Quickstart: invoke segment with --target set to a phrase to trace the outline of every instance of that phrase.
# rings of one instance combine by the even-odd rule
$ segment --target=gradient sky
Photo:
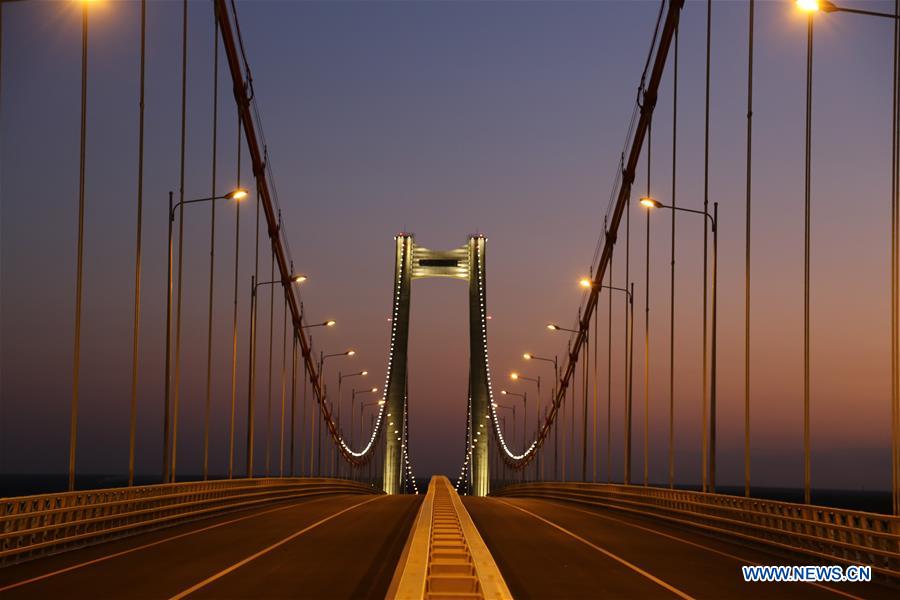
[[[411,230],[421,245],[440,250],[460,246],[471,232],[487,233],[491,363],[497,388],[507,386],[510,369],[549,377],[549,370],[521,361],[522,351],[564,355],[566,338],[543,328],[547,320],[571,321],[582,295],[576,280],[586,272],[597,240],[657,12],[658,2],[337,3],[256,1],[237,4],[292,254],[310,279],[302,291],[310,321],[338,318],[337,328],[315,332],[316,346],[335,352],[353,345],[359,355],[328,371],[369,369],[369,384],[382,385],[389,335],[393,234]],[[812,320],[812,479],[814,487],[887,488],[890,482],[889,279],[891,23],[837,13],[817,16],[814,78]],[[80,11],[72,1],[4,4],[0,137],[0,468],[5,473],[66,471],[70,398],[78,170]],[[788,1],[757,2],[753,195],[752,456],[755,485],[802,485],[802,285],[805,20]],[[86,235],[79,473],[126,472],[130,377],[137,155],[139,2],[99,2],[90,9]],[[710,198],[720,202],[720,483],[742,482],[743,336],[747,3],[714,2],[713,25]],[[161,452],[167,191],[178,188],[181,39],[181,2],[149,2],[148,17],[143,297],[137,471],[157,473]],[[410,346],[411,455],[417,474],[457,474],[463,454],[468,341],[465,285],[446,279],[414,282]],[[690,215],[677,223],[676,431],[678,481],[700,481],[700,304],[702,224]],[[180,473],[199,473],[206,358],[209,207],[186,210],[185,295]],[[695,208],[702,206],[705,2],[688,1],[680,27],[677,202]],[[665,481],[668,422],[669,213],[653,215],[650,321],[650,480]],[[210,2],[190,2],[186,197],[207,196],[211,189],[213,19]],[[217,213],[214,374],[210,470],[222,474],[226,466],[235,208],[222,202]],[[637,205],[632,211],[632,278],[636,281],[635,474],[642,460],[644,219]],[[654,119],[651,193],[665,203],[672,197],[672,57]],[[218,193],[234,186],[237,125],[224,58],[220,70]],[[253,222],[249,204],[241,209],[239,408],[245,400],[248,298]],[[622,477],[622,322],[613,328],[613,476]],[[269,296],[261,294],[259,423],[264,417]],[[279,396],[281,306],[276,298],[275,404]],[[875,10],[892,10],[892,2],[847,2]],[[614,281],[623,284],[623,251],[615,257]],[[646,154],[636,191],[645,193]],[[262,250],[259,271],[268,274],[269,258]]]

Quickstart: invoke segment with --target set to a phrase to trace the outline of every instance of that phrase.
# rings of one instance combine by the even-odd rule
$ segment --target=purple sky
[[[576,283],[591,262],[657,11],[657,2],[432,3],[237,2],[292,254],[310,278],[302,294],[311,321],[335,317],[339,326],[313,336],[324,350],[358,349],[351,363],[330,362],[329,372],[368,369],[369,384],[381,385],[388,351],[393,235],[404,229],[430,249],[453,249],[472,232],[487,233],[491,360],[496,388],[506,387],[512,369],[549,378],[549,370],[521,360],[522,351],[564,355],[566,338],[543,328],[548,320],[572,321],[582,294]],[[835,13],[816,17],[813,130],[812,389],[813,486],[889,487],[889,276],[891,23]],[[63,472],[67,465],[78,171],[80,11],[72,1],[4,4],[0,136],[0,390],[3,472]],[[802,484],[802,285],[805,20],[789,2],[757,2],[754,138],[752,379],[754,484]],[[97,2],[90,11],[86,238],[79,472],[126,472],[130,380],[137,153],[139,2]],[[720,202],[720,483],[742,482],[743,336],[747,3],[714,2],[710,198]],[[143,297],[137,471],[155,474],[160,460],[167,191],[178,187],[181,38],[181,2],[149,2],[148,21]],[[457,475],[463,449],[468,342],[465,284],[445,279],[414,282],[410,345],[411,451],[416,473]],[[678,481],[699,482],[701,224],[697,218],[679,215],[677,228],[676,431]],[[186,210],[185,295],[180,473],[199,473],[206,358],[209,206]],[[689,1],[684,8],[680,40],[677,199],[680,206],[702,206],[705,2]],[[207,196],[211,187],[213,18],[210,2],[190,2],[186,198]],[[670,215],[653,216],[651,286],[650,480],[667,476]],[[222,202],[217,213],[214,373],[210,470],[224,473],[230,379],[235,208]],[[642,462],[644,221],[641,207],[632,212],[632,278],[636,283],[635,466]],[[672,138],[671,57],[653,124],[652,195],[671,202]],[[224,58],[220,73],[218,192],[235,185],[236,118]],[[245,400],[252,208],[241,208],[239,408]],[[613,476],[622,477],[622,322],[613,328]],[[268,315],[268,292],[262,292],[260,316],[260,417],[264,419]],[[275,405],[279,402],[281,305],[276,298]],[[618,249],[613,276],[623,284],[623,250]],[[892,10],[892,2],[851,2],[875,10]],[[268,256],[261,250],[260,271],[268,275]]]

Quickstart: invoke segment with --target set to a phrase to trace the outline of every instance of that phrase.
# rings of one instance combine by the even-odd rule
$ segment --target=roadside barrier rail
[[[557,500],[651,516],[676,524],[700,529],[708,533],[727,536],[792,552],[799,552],[826,562],[872,566],[872,571],[900,581],[900,517],[835,508],[694,491],[629,485],[581,483],[536,482],[511,485],[492,492],[493,496],[539,498]]]
[[[347,480],[320,478],[258,478],[202,481],[90,490],[5,498],[0,498],[0,566],[99,543],[148,531],[264,504],[307,497],[332,494],[381,494],[369,485]]]

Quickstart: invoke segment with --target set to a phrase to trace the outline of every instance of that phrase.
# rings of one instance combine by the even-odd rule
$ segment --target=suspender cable
[[[752,120],[754,37],[754,20],[755,0],[750,0],[749,4],[748,27],[748,66],[746,174],[745,263],[745,337],[744,368],[745,374],[744,385],[744,464],[745,496],[750,497],[750,333],[750,322],[751,308],[750,304],[751,284],[751,219],[752,147]]]
[[[296,335],[292,335],[291,366],[291,384],[290,433],[290,447],[289,472],[291,477],[295,477],[295,435],[296,413],[296,374],[297,348]],[[285,303],[285,314],[287,314],[287,307]]]
[[[809,419],[810,407],[810,270],[810,214],[811,206],[810,195],[811,173],[811,127],[813,36],[813,18],[810,12],[807,22],[806,100],[805,161],[804,184],[804,269],[803,352],[804,363],[803,370],[803,441],[804,485],[804,503],[811,504],[810,476],[810,423]]]
[[[590,341],[589,338],[585,348],[584,362],[582,371],[583,397],[582,434],[582,459],[581,482],[587,481],[587,443],[588,409],[589,375],[590,351]],[[525,434],[524,417],[523,420],[523,447],[526,447]],[[525,411],[525,418],[527,418],[527,411]]]
[[[287,345],[287,300],[285,295],[283,303],[283,330],[282,353],[281,378],[281,400],[280,423],[279,462],[279,476],[284,477],[284,425],[286,397],[286,367]]]
[[[174,390],[172,420],[172,443],[170,477],[170,481],[174,483],[176,475],[178,423],[180,392],[180,372],[181,335],[183,283],[184,201],[185,155],[186,115],[186,94],[188,7],[187,0],[183,0],[182,57],[181,116],[180,151],[180,174],[179,197],[180,204],[179,217],[178,266],[177,284],[175,349],[174,368]]]
[[[629,336],[633,328],[627,325],[624,342],[626,350],[625,373],[625,381],[626,391],[624,399],[624,460],[623,482],[626,486],[631,483],[632,427],[632,374],[628,357],[633,355],[633,348]],[[626,220],[625,265],[625,285],[627,289],[630,285],[630,216],[632,209],[629,197],[626,203],[625,215]],[[633,326],[629,317],[629,307],[626,306],[625,318],[627,323]],[[633,294],[631,300],[633,309]]]
[[[260,203],[259,196],[257,193],[256,214],[254,274],[251,279],[250,333],[249,337],[250,351],[249,349],[248,404],[247,431],[247,476],[252,479],[253,473],[255,398],[256,394],[256,337],[257,293],[258,271]],[[257,187],[259,192],[259,183]]]
[[[649,470],[649,401],[650,341],[650,324],[649,319],[650,307],[649,302],[650,296],[650,214],[647,210],[646,220],[645,279],[645,340],[644,348],[645,352],[644,387],[644,416],[643,439],[643,486],[648,486]],[[647,196],[651,198],[651,167],[652,145],[652,121],[648,124],[647,137]]]
[[[72,492],[75,488],[75,472],[77,441],[78,406],[79,396],[80,352],[82,292],[85,192],[86,129],[87,77],[88,24],[88,3],[82,3],[82,46],[81,69],[81,107],[78,220],[74,333],[73,371],[70,428],[69,464],[68,469],[68,489]]]
[[[208,304],[207,368],[206,373],[206,388],[204,418],[203,451],[203,480],[208,479],[209,434],[211,409],[212,353],[214,278],[215,223],[215,212],[216,202],[211,202],[210,265]],[[212,113],[213,117],[212,136],[212,159],[211,192],[210,197],[216,197],[217,138],[218,100],[218,22],[214,15],[214,33],[213,92]],[[215,4],[212,9],[215,13]]]
[[[674,453],[675,441],[674,412],[675,408],[674,393],[674,370],[675,312],[675,258],[676,236],[676,187],[677,147],[678,69],[679,28],[675,28],[674,40],[673,102],[672,149],[672,175],[671,204],[673,208],[671,212],[671,251],[670,274],[670,349],[669,394],[669,416],[668,473],[669,487],[674,489],[675,473],[675,464]]]
[[[230,414],[229,418],[228,475],[229,480],[234,477],[235,423],[235,415],[237,388],[237,356],[238,334],[238,284],[240,237],[240,202],[235,205],[235,249],[234,272],[233,309],[232,350]],[[240,116],[238,113],[237,142],[237,148],[236,152],[237,160],[236,179],[237,187],[240,187],[241,173],[241,140],[242,134]],[[220,6],[216,3],[216,12]]]
[[[900,373],[900,271],[900,239],[900,221],[900,145],[900,19],[895,19],[894,26],[893,88],[892,93],[893,103],[892,128],[893,138],[892,161],[891,234],[891,285],[892,291],[891,306],[892,344],[891,384],[892,394],[892,487],[893,515],[900,515],[900,381],[898,377]],[[895,0],[895,15],[900,16],[900,0]]]
[[[133,337],[132,352],[132,372],[129,435],[129,450],[128,485],[133,486],[134,480],[138,369],[140,321],[141,276],[142,240],[143,167],[144,147],[144,116],[145,82],[146,32],[146,0],[141,0],[141,22],[139,104],[139,124],[137,198],[135,270]]]
[[[265,443],[265,476],[270,476],[271,472],[270,468],[272,416],[272,383],[273,361],[274,307],[275,286],[270,286],[269,338],[268,359],[267,398],[266,426]],[[274,251],[270,253],[270,272],[269,281],[274,281]]]
[[[607,325],[608,333],[607,355],[608,359],[607,370],[607,412],[606,453],[606,483],[612,482],[611,466],[612,432],[611,422],[612,362],[612,289],[608,295],[608,321]],[[608,279],[610,289],[613,284],[613,269],[614,263],[611,258]],[[595,362],[597,355],[595,342]]]
[[[703,234],[702,335],[702,420],[701,426],[702,436],[701,448],[702,472],[702,492],[714,491],[714,478],[712,472],[710,456],[715,451],[710,449],[711,439],[708,375],[708,310],[707,306],[708,272],[708,232],[705,220],[703,226]],[[706,61],[704,135],[704,213],[708,213],[709,197],[709,146],[710,80],[711,33],[712,0],[707,0]]]

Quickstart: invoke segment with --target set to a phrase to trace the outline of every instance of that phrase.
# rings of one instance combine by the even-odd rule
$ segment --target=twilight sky
[[[581,2],[337,3],[257,1],[237,4],[292,254],[310,279],[302,291],[310,321],[335,317],[338,327],[314,333],[316,346],[333,353],[354,346],[356,358],[330,361],[328,374],[366,369],[372,374],[356,386],[382,385],[387,356],[394,233],[414,231],[418,243],[437,250],[460,246],[468,233],[487,233],[491,360],[496,388],[507,387],[512,369],[550,379],[550,370],[521,360],[522,352],[564,355],[566,337],[543,328],[547,320],[572,321],[582,294],[576,280],[589,268],[658,8],[658,2]],[[816,17],[813,120],[812,397],[813,487],[887,488],[890,482],[889,279],[891,22],[835,13]],[[0,125],[0,468],[5,473],[66,471],[75,278],[81,32],[79,5],[61,1],[4,4]],[[788,1],[757,1],[753,153],[752,456],[755,485],[802,485],[802,285],[805,20]],[[130,383],[138,120],[139,2],[96,2],[90,16],[86,228],[79,473],[126,472]],[[713,2],[710,199],[720,203],[720,483],[742,482],[747,2]],[[153,0],[148,9],[143,291],[137,471],[157,473],[161,451],[167,191],[178,189],[181,61],[181,2]],[[410,345],[411,454],[417,474],[457,475],[463,452],[468,341],[465,284],[434,279],[414,282]],[[677,479],[700,481],[700,304],[702,224],[691,215],[677,217],[675,382]],[[187,208],[180,473],[200,472],[205,367],[210,217],[208,204]],[[680,31],[676,201],[682,206],[702,207],[705,2],[688,1]],[[651,237],[650,480],[665,481],[669,397],[669,213],[655,213]],[[208,196],[211,188],[213,18],[210,2],[190,1],[186,198]],[[223,201],[217,209],[214,365],[211,472],[225,472],[230,374],[235,209]],[[636,284],[635,475],[640,474],[643,409],[644,215],[633,206],[631,273]],[[672,56],[654,118],[651,194],[667,204],[672,198]],[[230,79],[220,52],[217,193],[234,187],[237,128]],[[250,203],[241,209],[238,431],[243,431],[253,215]],[[613,328],[613,477],[622,477],[622,319]],[[259,424],[265,419],[268,292],[261,295]],[[280,403],[281,304],[276,297],[273,405]],[[891,1],[844,2],[889,12]],[[624,251],[617,249],[615,283],[623,284]],[[268,275],[269,257],[261,244],[260,272]],[[646,153],[636,191],[645,193]]]

